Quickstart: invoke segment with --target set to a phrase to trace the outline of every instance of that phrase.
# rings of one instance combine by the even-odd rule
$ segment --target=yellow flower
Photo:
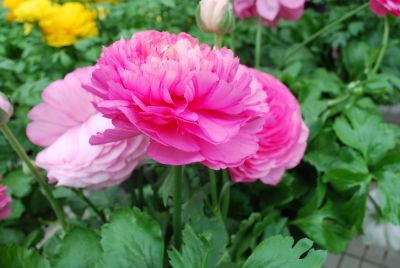
[[[32,32],[34,25],[31,23],[25,23],[24,26],[24,35],[27,36]]]
[[[4,0],[3,2],[3,6],[8,9],[9,9],[9,12],[6,17],[8,20],[13,21],[15,20],[15,16],[14,12],[17,7],[23,2],[25,1],[23,0]]]
[[[67,46],[73,44],[77,39],[81,38],[97,36],[98,32],[95,19],[96,17],[96,12],[85,8],[84,4],[77,2],[68,2],[61,5],[53,5],[50,14],[40,20],[39,24],[44,34],[47,41],[50,46],[59,47]]]
[[[51,11],[53,5],[52,4],[49,0],[27,0],[22,3],[14,10],[15,20],[19,22],[34,22],[42,19],[49,15]]]

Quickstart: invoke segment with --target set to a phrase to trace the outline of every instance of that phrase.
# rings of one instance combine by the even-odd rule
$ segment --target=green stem
[[[144,206],[144,179],[143,175],[141,171],[139,171],[138,174],[138,184],[139,200],[139,204],[140,206]]]
[[[234,54],[235,52],[235,31],[234,28],[230,34],[230,48],[233,52]]]
[[[353,16],[364,9],[369,7],[369,2],[366,3],[348,12],[347,13],[331,22],[327,25],[309,37],[299,44],[294,47],[294,48],[289,50],[287,54],[285,56],[282,62],[282,66],[286,63],[287,59],[294,54],[300,49],[316,39],[323,34],[327,33],[331,30],[337,25]]]
[[[68,226],[61,208],[57,201],[54,197],[50,187],[46,182],[46,180],[40,171],[32,162],[21,145],[6,124],[0,124],[0,130],[4,135],[14,150],[18,155],[25,163],[35,177],[44,194],[48,200],[57,217],[61,224],[64,230],[67,232]]]
[[[389,17],[385,16],[384,21],[384,31],[382,41],[382,46],[376,62],[372,72],[374,74],[378,72],[380,68],[388,45],[389,37],[389,23],[388,18]]]
[[[73,189],[73,190],[77,196],[78,196],[90,207],[103,222],[106,222],[107,220],[105,214],[94,205],[88,197],[84,194],[82,190]]]
[[[222,43],[222,35],[216,34],[214,34],[214,46],[218,48],[221,47]]]
[[[213,208],[217,210],[218,208],[218,197],[217,184],[216,175],[216,171],[209,169],[209,174],[211,193],[211,199]]]
[[[227,187],[226,191],[224,193],[222,201],[222,206],[221,213],[224,220],[226,222],[229,210],[230,200],[230,181],[228,172],[225,168],[225,170],[223,170],[223,180]]]
[[[348,99],[351,95],[349,94],[345,94],[347,95],[344,95],[334,99],[328,101],[327,104],[328,107],[336,106],[336,105],[341,103]]]
[[[182,224],[181,220],[182,206],[182,186],[183,170],[183,166],[177,166],[173,168],[175,177],[174,184],[173,207],[173,222],[174,240],[174,244],[176,249],[179,250],[181,246],[182,240],[182,229],[181,224]]]
[[[261,50],[262,34],[263,26],[260,21],[257,24],[257,28],[255,44],[255,53],[254,51],[255,57],[255,62],[254,64],[256,69],[258,69],[260,68],[261,58]]]
[[[371,202],[375,208],[378,213],[381,219],[382,217],[383,219],[383,214],[381,209],[380,207],[373,197],[368,193],[368,198]]]

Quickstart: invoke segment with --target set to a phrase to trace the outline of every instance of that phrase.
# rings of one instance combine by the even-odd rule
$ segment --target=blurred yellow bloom
[[[15,20],[15,16],[14,12],[17,7],[23,2],[25,1],[23,0],[4,0],[3,2],[3,6],[8,9],[9,9],[9,13],[7,14],[6,18],[11,21]]]
[[[85,8],[84,4],[77,2],[68,2],[61,5],[53,5],[50,14],[40,20],[39,24],[44,34],[47,41],[50,46],[59,47],[67,46],[73,44],[76,40],[80,38],[96,36],[98,35],[98,31],[95,19],[96,17],[96,12]]]
[[[32,31],[34,26],[32,23],[25,23],[24,26],[24,34],[25,36],[29,35]]]
[[[51,0],[27,0],[22,3],[14,10],[15,20],[19,22],[34,22],[42,19],[49,15],[51,11],[53,4],[49,1]]]

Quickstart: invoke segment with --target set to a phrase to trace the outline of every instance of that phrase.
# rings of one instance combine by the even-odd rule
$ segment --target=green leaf
[[[8,246],[15,245],[19,244],[22,240],[24,236],[24,234],[21,230],[15,229],[10,228],[0,227],[0,245]]]
[[[305,157],[305,160],[314,166],[318,171],[322,172],[326,172],[330,170],[337,169],[343,169],[351,171],[357,173],[368,173],[368,169],[367,164],[358,152],[350,148],[345,147],[341,147],[337,144],[335,135],[332,131],[326,130],[321,133],[310,145],[307,153]]]
[[[163,255],[164,249],[160,226],[147,214],[136,208],[132,209],[124,208],[115,210],[111,217],[110,222],[102,227],[101,234],[101,244],[103,249],[103,253],[96,267],[111,267],[116,268],[129,267],[157,268],[163,266]]]
[[[400,172],[386,171],[377,174],[379,194],[380,192],[380,204],[382,212],[385,218],[389,221],[395,224],[399,225],[400,223]]]
[[[336,119],[333,127],[338,138],[346,145],[357,150],[362,154],[364,158],[369,164],[373,164],[380,160],[385,154],[389,150],[394,148],[396,143],[395,140],[396,136],[394,130],[388,125],[383,122],[381,117],[373,113],[354,107],[351,109],[346,111],[344,116],[341,116]]]
[[[0,247],[0,267],[15,268],[31,268],[35,267],[39,268],[49,268],[51,267],[48,261],[43,257],[39,255],[36,251],[32,249],[28,249],[21,247]]]
[[[25,175],[21,169],[10,172],[2,181],[2,184],[6,185],[8,187],[9,193],[15,196],[20,198],[25,196],[31,191],[31,187],[35,179],[31,176]]]
[[[205,236],[201,235],[198,236],[190,226],[187,224],[183,232],[183,243],[182,252],[179,252],[175,249],[168,252],[169,259],[171,264],[173,268],[210,268],[216,266],[210,266],[208,265],[211,252],[211,247],[209,241]]]
[[[359,173],[353,172],[349,170],[343,169],[334,169],[329,171],[324,175],[323,180],[324,182],[328,182],[332,184],[335,189],[339,191],[345,191],[357,186],[359,186],[362,184],[368,184],[371,178],[371,176],[367,173]]]
[[[93,231],[88,229],[80,228],[74,228],[66,235],[62,241],[60,246],[59,251],[54,257],[52,263],[54,268],[61,268],[78,267],[82,268],[89,267],[97,261],[100,256],[102,252],[100,241],[100,237]]]
[[[366,67],[369,53],[370,49],[366,42],[359,41],[349,42],[349,44],[343,48],[343,59],[344,65],[351,76],[351,77],[355,78],[360,76],[363,74]]]
[[[11,203],[11,215],[6,218],[9,219],[19,219],[25,211],[25,207],[21,200],[17,199],[13,199]]]
[[[311,249],[313,242],[307,239],[301,239],[293,248],[294,239],[291,237],[274,236],[263,241],[254,251],[242,267],[243,268],[288,268],[286,267],[295,268],[315,268],[322,267],[326,258],[326,252],[318,250]],[[303,258],[300,257],[307,253],[307,255]]]
[[[204,187],[199,188],[194,192],[189,200],[184,204],[182,214],[184,221],[189,223],[195,234],[207,237],[210,243],[211,251],[210,256],[208,262],[208,266],[213,267],[223,259],[226,253],[226,246],[228,242],[229,237],[223,220],[219,217],[213,217],[211,218],[204,215],[205,208],[204,205],[204,200],[206,197],[206,187],[202,186]]]
[[[309,237],[317,243],[333,253],[340,253],[344,251],[347,245],[352,240],[353,233],[350,226],[341,218],[339,213],[335,211],[331,203],[327,203],[324,207],[318,209],[292,222],[295,225],[305,233]]]

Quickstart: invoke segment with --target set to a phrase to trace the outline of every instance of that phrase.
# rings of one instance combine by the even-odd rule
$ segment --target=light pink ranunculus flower
[[[113,186],[127,179],[133,170],[145,159],[148,140],[142,135],[121,141],[97,146],[90,145],[89,140],[91,136],[99,132],[112,127],[111,120],[104,118],[97,112],[92,103],[97,101],[96,97],[82,88],[82,84],[89,82],[94,68],[88,67],[78,69],[67,75],[64,79],[56,81],[49,85],[42,94],[43,102],[35,107],[29,112],[28,116],[32,121],[27,128],[27,135],[33,143],[46,148],[37,155],[36,160],[37,165],[47,171],[49,181],[58,185],[80,188],[100,188]]]
[[[296,99],[284,84],[269,74],[263,73],[254,69],[248,69],[256,78],[258,82],[262,84],[264,89],[268,96],[267,100],[270,110],[266,117],[266,121],[262,131],[258,133],[260,147],[257,153],[249,159],[245,161],[243,165],[239,167],[230,169],[232,180],[236,182],[253,182],[258,179],[266,184],[275,185],[279,183],[286,169],[293,168],[299,163],[303,156],[306,148],[309,131],[302,119],[299,105]]]
[[[0,185],[0,220],[2,220],[7,217],[11,214],[11,210],[10,206],[11,202],[11,198],[7,195],[7,189],[4,185]],[[0,181],[2,177],[0,175]]]
[[[103,100],[97,104],[98,110],[113,121],[114,127],[91,139],[93,144],[115,141],[142,133],[150,137],[149,156],[160,163],[172,165],[184,165],[199,161],[213,169],[218,169],[240,165],[258,150],[258,138],[255,134],[261,130],[267,110],[266,95],[261,87],[249,87],[253,77],[247,72],[240,71],[239,59],[234,57],[229,49],[212,49],[207,45],[199,45],[198,40],[184,33],[177,35],[166,32],[147,31],[137,33],[129,40],[121,40],[104,49],[93,74],[92,82],[85,87]]]
[[[262,18],[263,23],[269,25],[275,26],[280,19],[289,20],[298,20],[302,15],[304,11],[304,7],[306,0],[234,0],[234,9],[235,13],[239,18],[244,19],[250,17],[258,17]]]
[[[0,124],[3,124],[8,122],[11,117],[13,113],[13,108],[7,97],[2,93],[0,91]]]
[[[394,16],[400,16],[400,0],[371,0],[370,3],[371,10],[379,16],[384,16],[388,14],[388,13]]]

